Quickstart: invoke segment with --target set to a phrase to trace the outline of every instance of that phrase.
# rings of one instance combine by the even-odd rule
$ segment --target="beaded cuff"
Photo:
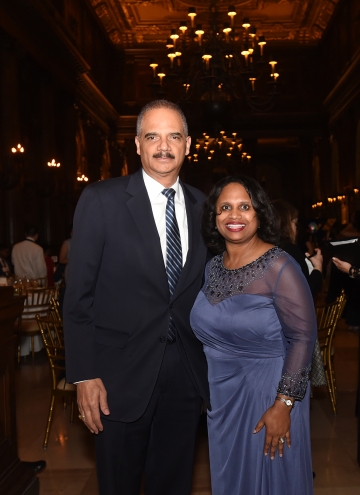
[[[217,304],[230,297],[243,293],[246,287],[252,282],[263,277],[267,269],[272,266],[276,259],[283,251],[279,248],[275,246],[269,250],[257,259],[250,263],[240,268],[232,270],[225,268],[223,264],[223,255],[217,255],[211,261],[209,267],[209,274],[206,286],[204,287],[203,291],[209,302],[213,305]]]
[[[307,368],[302,368],[295,373],[290,375],[286,373],[282,376],[277,389],[277,393],[291,397],[298,400],[302,400],[306,392],[307,387],[311,368],[310,364]]]
[[[350,278],[354,278],[359,279],[360,277],[360,268],[358,268],[355,266],[351,266],[350,271],[349,269],[349,274]]]

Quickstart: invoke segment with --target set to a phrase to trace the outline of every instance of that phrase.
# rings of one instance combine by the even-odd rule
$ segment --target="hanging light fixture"
[[[12,147],[11,150],[11,152],[15,154],[16,153],[24,153],[25,149],[24,148],[21,144],[19,144],[15,147]]]
[[[49,167],[53,167],[58,168],[60,167],[60,162],[58,162],[54,159],[50,160],[52,161],[47,162],[47,166]]]
[[[178,80],[182,89],[178,99],[184,101],[217,100],[245,100],[253,110],[267,110],[271,108],[278,93],[278,83],[279,73],[276,69],[277,62],[272,56],[268,62],[265,58],[265,51],[266,41],[263,35],[258,36],[257,31],[248,18],[243,19],[240,26],[236,26],[235,19],[237,13],[234,6],[229,6],[227,15],[219,10],[216,0],[211,0],[208,17],[206,24],[194,24],[197,16],[196,7],[188,8],[189,26],[185,21],[181,22],[178,30],[172,28],[166,46],[168,50],[169,67],[158,70],[155,60],[151,61],[150,66],[153,71],[153,86],[156,96],[163,95],[166,90],[163,83],[164,77],[172,82]]]
[[[236,132],[232,133],[232,137],[228,137],[225,135],[225,131],[221,131],[215,138],[204,132],[202,137],[196,139],[194,154],[188,156],[188,161],[195,163],[199,162],[204,164],[208,161],[212,164],[231,165],[236,167],[241,166],[246,166],[251,164],[251,155],[245,151],[244,152],[242,138],[238,138]]]

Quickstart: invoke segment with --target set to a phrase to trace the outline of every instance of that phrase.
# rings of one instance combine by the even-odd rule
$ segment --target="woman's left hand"
[[[277,448],[280,457],[282,458],[285,441],[289,448],[291,444],[290,435],[290,423],[291,425],[290,414],[291,408],[279,401],[277,401],[268,409],[267,409],[257,424],[253,433],[258,433],[265,425],[266,431],[264,449],[264,455],[268,455],[270,450],[270,457],[273,461]]]
[[[351,264],[347,262],[341,260],[337,258],[333,257],[332,260],[335,266],[341,271],[348,274],[351,267]]]

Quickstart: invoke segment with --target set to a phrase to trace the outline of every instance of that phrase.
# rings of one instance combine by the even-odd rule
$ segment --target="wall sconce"
[[[51,159],[53,160],[51,162],[47,162],[48,167],[58,167],[56,168],[60,167],[60,162],[56,163],[55,159]]]
[[[21,144],[19,144],[15,147],[12,147],[11,150],[11,152],[15,154],[16,153],[24,153],[25,149],[24,148]]]

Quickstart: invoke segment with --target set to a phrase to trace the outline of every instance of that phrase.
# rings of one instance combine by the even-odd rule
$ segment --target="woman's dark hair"
[[[233,183],[237,183],[242,185],[248,193],[259,222],[258,237],[268,243],[276,244],[279,238],[276,214],[267,195],[261,186],[255,179],[245,176],[229,176],[220,180],[213,188],[210,194],[204,204],[202,216],[202,232],[205,243],[210,250],[217,254],[222,253],[225,249],[225,240],[216,228],[216,219],[217,213],[216,208],[216,204],[223,189],[228,185]]]
[[[272,204],[276,212],[279,224],[280,245],[287,243],[295,243],[294,234],[291,221],[298,218],[298,210],[294,206],[282,199],[272,200]]]

